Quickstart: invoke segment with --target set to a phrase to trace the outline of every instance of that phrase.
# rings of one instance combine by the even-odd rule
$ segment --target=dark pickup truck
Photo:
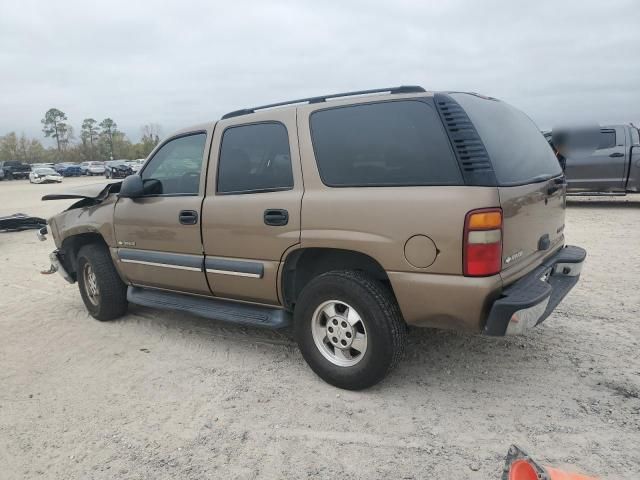
[[[24,179],[28,178],[31,171],[31,167],[27,164],[16,161],[2,161],[0,164],[0,169],[2,169],[4,173],[4,179],[10,180],[15,179]]]
[[[591,149],[567,153],[565,174],[568,185],[567,194],[581,195],[594,194],[623,195],[627,193],[640,193],[640,136],[637,128],[632,125],[610,125],[599,127],[595,144]],[[556,130],[544,134],[548,141],[552,144],[552,137],[556,137]]]

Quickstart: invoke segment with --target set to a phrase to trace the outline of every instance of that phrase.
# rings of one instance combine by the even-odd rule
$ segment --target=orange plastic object
[[[541,465],[533,460],[523,451],[518,447],[512,444],[507,455],[502,480],[597,480],[595,477],[587,476],[581,474],[563,471],[555,468]]]

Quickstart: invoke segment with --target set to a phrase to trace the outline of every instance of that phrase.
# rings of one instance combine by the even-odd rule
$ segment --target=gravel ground
[[[68,285],[58,276],[42,275],[53,241],[38,242],[33,231],[0,234],[0,478],[140,479],[212,478],[499,479],[504,455],[512,442],[520,445],[543,462],[608,478],[638,478],[640,467],[640,293],[639,270],[640,198],[580,199],[569,202],[566,234],[568,242],[585,247],[589,254],[580,283],[542,327],[524,337],[495,339],[431,330],[412,330],[406,358],[384,383],[363,392],[340,391],[320,381],[305,364],[288,332],[278,333],[236,327],[177,313],[134,307],[124,319],[104,324],[88,317],[75,285]],[[39,202],[40,195],[97,179],[66,179],[63,185],[31,185],[23,181],[0,182],[0,216],[18,212],[48,217],[70,202]]]

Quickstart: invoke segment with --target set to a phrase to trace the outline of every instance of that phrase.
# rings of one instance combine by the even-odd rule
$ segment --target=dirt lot
[[[123,320],[102,324],[88,317],[76,288],[57,276],[40,275],[54,244],[37,240],[33,231],[0,234],[0,478],[133,478],[169,479],[184,478],[384,478],[499,479],[504,454],[511,443],[517,443],[546,462],[610,478],[638,478],[640,467],[640,248],[640,198],[609,200],[580,199],[569,204],[566,234],[569,242],[586,247],[589,255],[580,284],[543,326],[525,337],[494,339],[428,330],[412,331],[406,358],[385,382],[365,392],[343,392],[320,381],[305,364],[289,334],[238,328],[185,315],[135,307]],[[23,181],[0,182],[0,216],[19,212],[48,217],[70,202],[39,202],[40,195],[97,179],[66,179],[63,185],[31,185]]]

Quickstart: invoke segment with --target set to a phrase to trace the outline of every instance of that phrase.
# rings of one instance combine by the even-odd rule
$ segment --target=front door
[[[624,182],[626,162],[625,151],[625,136],[622,128],[603,128],[599,134],[599,143],[597,149],[590,154],[584,155],[568,156],[566,164],[566,176],[570,188],[586,191],[619,191],[624,189]]]
[[[213,130],[195,132],[171,138],[158,148],[140,173],[144,183],[145,196],[133,199],[119,198],[115,208],[114,223],[119,267],[132,284],[198,294],[210,295],[203,267],[203,256],[200,227],[200,218],[205,182],[203,166],[208,155],[207,141]]]
[[[235,117],[218,122],[214,136],[207,185],[207,194],[203,203],[202,226],[207,278],[215,296],[278,305],[277,282],[278,270],[285,251],[300,242],[300,210],[303,191],[302,176],[297,142],[296,117],[294,108],[280,111],[275,110],[253,114],[249,120],[244,116]]]

